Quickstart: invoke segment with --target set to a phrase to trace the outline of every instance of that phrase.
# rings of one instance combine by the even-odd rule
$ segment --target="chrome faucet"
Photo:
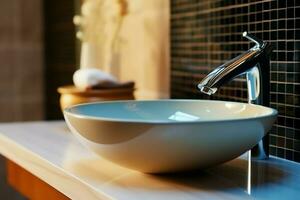
[[[269,106],[270,69],[270,61],[269,56],[272,51],[271,45],[244,31],[243,36],[244,37],[255,43],[256,44],[252,48],[240,55],[218,67],[208,74],[198,85],[199,90],[206,94],[211,95],[215,93],[222,85],[243,74],[246,74],[247,81],[248,95],[248,103],[261,105],[265,106]],[[268,158],[269,154],[269,146],[268,133],[251,151],[252,157],[259,159],[263,159]]]

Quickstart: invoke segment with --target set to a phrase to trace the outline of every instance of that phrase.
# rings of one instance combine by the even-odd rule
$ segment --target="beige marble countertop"
[[[69,131],[64,122],[32,122],[28,123],[14,123],[0,124],[0,153],[4,156],[18,164],[30,172],[72,199],[131,199],[165,199],[182,199],[186,200],[191,199],[293,199],[300,195],[300,165],[296,163],[279,159],[272,157],[268,160],[262,161],[252,161],[252,168],[251,195],[246,192],[247,184],[247,161],[242,158],[239,158],[232,161],[204,171],[184,173],[180,174],[156,175],[144,174],[120,167],[105,160],[86,149],[80,144],[77,141]]]

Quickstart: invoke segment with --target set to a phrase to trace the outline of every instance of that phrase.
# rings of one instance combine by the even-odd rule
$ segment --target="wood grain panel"
[[[10,185],[23,195],[32,200],[65,200],[70,199],[49,185],[21,167],[13,162],[7,159],[6,163],[7,167],[7,180]]]

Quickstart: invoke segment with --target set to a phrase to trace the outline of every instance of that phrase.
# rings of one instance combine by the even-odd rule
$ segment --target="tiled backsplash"
[[[278,118],[270,133],[270,153],[276,156],[300,162],[300,103],[299,103],[300,91],[300,1],[296,0],[235,0],[231,1],[221,0],[171,0],[171,92],[172,98],[191,98],[200,99],[209,97],[197,91],[196,84],[213,69],[223,63],[227,60],[234,57],[252,46],[246,39],[242,38],[241,33],[246,30],[256,35],[257,37],[269,42],[275,47],[271,59],[271,71],[270,106],[278,110],[279,112]],[[247,101],[247,95],[246,84],[244,76],[224,86],[215,94],[211,98],[216,99],[236,101]]]

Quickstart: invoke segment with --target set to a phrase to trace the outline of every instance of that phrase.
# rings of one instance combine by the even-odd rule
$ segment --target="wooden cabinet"
[[[14,188],[19,192],[26,197],[31,200],[65,200],[70,199],[61,193],[51,186],[46,183],[15,163],[7,159],[6,161],[7,169],[7,180],[10,186]]]

